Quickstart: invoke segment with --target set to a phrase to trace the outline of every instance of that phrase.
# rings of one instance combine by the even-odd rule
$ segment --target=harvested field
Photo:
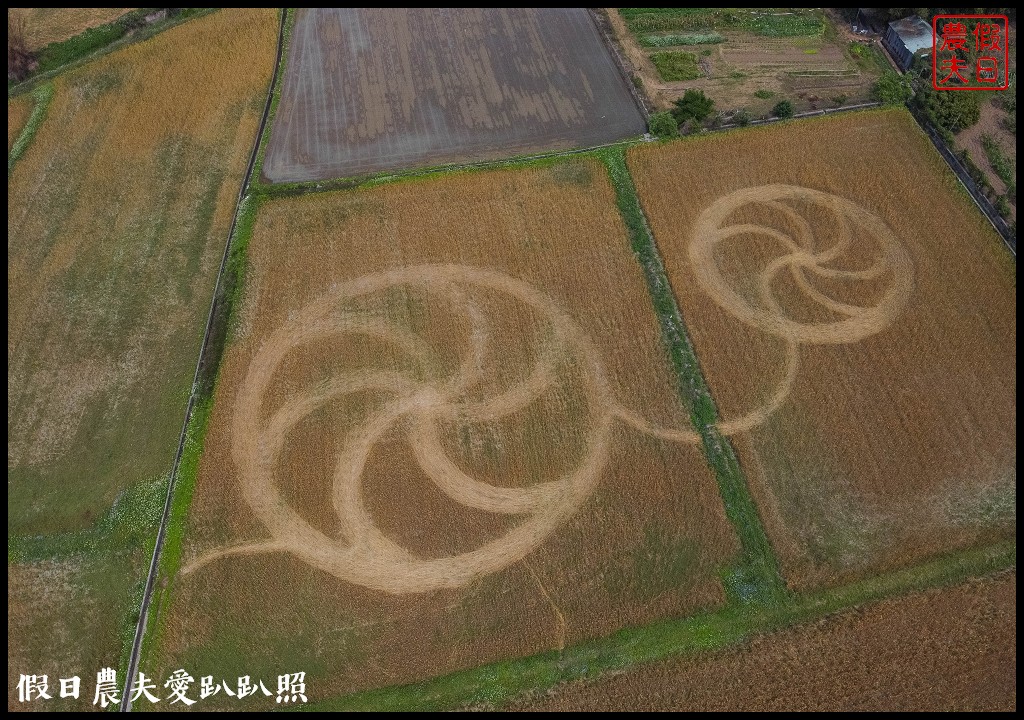
[[[758,637],[745,646],[698,658],[683,658],[644,666],[588,684],[576,683],[558,686],[551,695],[510,708],[545,711],[732,711],[738,708],[757,711],[1008,711],[1016,710],[1015,571],[989,579],[883,601],[771,635]]]
[[[9,8],[9,17],[22,19],[25,24],[25,39],[30,50],[40,49],[51,43],[62,41],[72,37],[88,29],[111,22],[133,8]]]
[[[132,587],[143,578],[182,421],[220,257],[273,68],[278,26],[274,10],[221,12],[189,22],[56,78],[47,117],[8,179],[8,463],[9,557],[24,578],[19,597],[66,603],[62,611],[87,656],[117,667]],[[52,625],[43,633],[9,638],[31,660],[21,671],[37,667],[64,629]],[[73,595],[47,584],[39,563],[63,562],[76,590]],[[12,618],[13,628],[39,628],[34,618]],[[17,606],[31,616],[37,603],[25,600]],[[91,616],[80,610],[90,602],[104,609]],[[96,673],[98,665],[73,669]]]
[[[311,702],[366,688],[407,682],[487,662],[561,647],[623,627],[718,606],[724,601],[719,575],[739,549],[678,397],[641,270],[630,250],[605,168],[594,160],[570,160],[534,169],[469,174],[268,202],[258,210],[240,318],[224,359],[185,537],[184,554],[152,669],[158,676],[184,664],[196,671],[276,676],[284,665],[307,671]],[[648,424],[676,429],[673,439],[657,439]]]
[[[323,179],[366,174],[388,169],[488,160],[529,153],[601,144],[644,133],[646,126],[617,67],[585,9],[340,9],[299,10],[291,45],[281,100],[262,173],[272,182]]]
[[[628,159],[726,433],[732,438],[789,584],[797,589],[830,584],[909,564],[934,553],[1015,535],[1015,269],[1005,247],[962,191],[907,112],[896,110],[864,113],[718,135],[659,147],[637,147]],[[716,172],[695,174],[686,168],[716,168]]]
[[[26,94],[8,101],[8,151],[10,151],[21,132],[25,126],[33,109],[33,99],[31,95]]]

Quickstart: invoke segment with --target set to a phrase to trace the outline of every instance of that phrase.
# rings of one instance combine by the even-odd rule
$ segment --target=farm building
[[[890,22],[882,38],[882,43],[898,66],[904,72],[909,69],[916,54],[923,50],[931,50],[933,43],[932,27],[918,16],[911,16],[900,20]]]

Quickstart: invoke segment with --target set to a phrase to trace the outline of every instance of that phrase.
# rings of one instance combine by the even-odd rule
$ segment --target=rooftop
[[[933,47],[933,34],[931,25],[916,15],[889,23],[890,27],[894,30],[908,49],[912,52]]]

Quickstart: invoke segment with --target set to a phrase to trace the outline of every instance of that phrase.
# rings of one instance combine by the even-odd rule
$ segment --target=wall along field
[[[724,598],[719,577],[739,549],[679,399],[639,264],[632,255],[605,169],[595,160],[570,160],[539,168],[453,175],[362,190],[266,201],[257,213],[240,313],[223,363],[185,536],[182,561],[149,672],[164,673],[181,666],[225,676],[305,671],[312,701],[568,645],[621,627],[720,605]],[[657,439],[653,426],[675,429],[675,439]]]
[[[725,429],[736,416],[755,419],[731,434],[790,586],[805,587],[832,583],[907,564],[935,553],[1015,535],[1015,268],[1009,255],[911,119],[904,111],[875,111],[630,150],[629,162]]]
[[[56,78],[53,101],[34,139],[8,177],[8,450],[9,562],[9,674],[30,673],[59,677],[73,669],[87,678],[106,666],[118,666],[129,601],[144,577],[191,382],[221,252],[273,69],[278,23],[274,10],[220,12],[185,24]]]

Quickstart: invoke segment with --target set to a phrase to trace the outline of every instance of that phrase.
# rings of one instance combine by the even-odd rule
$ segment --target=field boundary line
[[[642,268],[662,334],[679,386],[680,395],[690,414],[691,422],[701,438],[704,455],[715,475],[725,512],[741,543],[741,560],[723,579],[727,596],[742,603],[777,605],[785,602],[788,592],[753,498],[731,443],[718,429],[718,412],[711,393],[702,374],[696,352],[690,339],[653,233],[648,222],[627,165],[624,152],[619,150],[602,153],[602,157],[615,190],[618,208],[628,231],[633,252]]]
[[[219,293],[236,227],[249,186],[268,118],[281,64],[287,11],[279,8],[280,18],[276,58],[260,123],[256,135],[245,175],[241,184],[214,288],[203,339],[197,360],[192,386],[176,451],[168,481],[168,488],[141,604],[120,705],[120,712],[128,712],[132,709],[130,698],[138,665],[142,642],[145,635],[149,606],[158,570],[160,555],[165,536],[173,498],[176,478],[187,438],[189,425],[198,395],[200,375],[208,345],[218,304]]]
[[[425,178],[452,173],[499,169],[516,169],[578,155],[597,155],[600,151],[616,148],[627,148],[651,142],[670,142],[717,133],[735,131],[769,125],[773,123],[813,118],[851,111],[863,111],[879,108],[879,103],[866,103],[856,105],[801,113],[793,118],[785,119],[775,118],[753,121],[747,127],[733,124],[660,141],[647,134],[612,142],[589,146],[506,157],[492,160],[434,165],[404,170],[386,170],[382,172],[325,179],[276,183],[264,183],[258,179],[257,186],[259,194],[272,199],[335,191],[356,189],[412,179]]]
[[[260,183],[257,190],[262,196],[272,199],[343,190],[366,188],[411,179],[426,178],[454,173],[498,169],[516,169],[573,156],[594,154],[599,151],[617,147],[629,147],[647,142],[645,135],[597,145],[480,161],[429,166],[404,170],[390,170],[369,174],[318,180],[300,181],[285,183]]]

